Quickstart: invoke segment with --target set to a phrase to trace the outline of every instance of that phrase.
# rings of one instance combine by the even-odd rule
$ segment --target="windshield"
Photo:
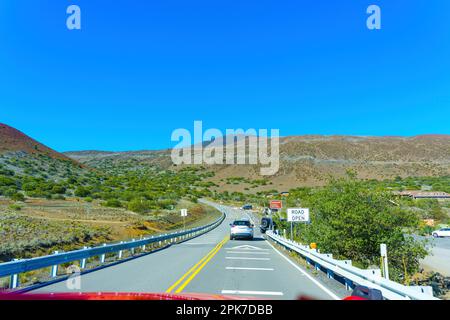
[[[319,300],[340,300],[352,294],[407,300],[450,299],[450,0],[284,0],[130,0],[0,0],[0,293],[98,295],[113,299],[114,295],[132,298],[192,298],[294,300],[304,296]],[[291,317],[300,318],[304,310],[299,307]],[[441,318],[430,309],[428,318]],[[311,309],[319,315],[323,308]]]
[[[251,225],[249,221],[244,221],[240,220],[242,221],[234,221],[233,224],[235,226],[249,226]]]

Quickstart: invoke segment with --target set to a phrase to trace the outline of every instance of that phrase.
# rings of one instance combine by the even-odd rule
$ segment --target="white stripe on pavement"
[[[258,268],[242,267],[226,267],[227,270],[243,270],[260,271],[274,271],[274,269],[272,268]]]
[[[281,292],[263,291],[250,291],[232,290],[222,290],[221,294],[229,294],[234,295],[232,294],[243,295],[264,295],[279,296],[283,296],[283,293]]]
[[[271,253],[266,252],[262,252],[246,251],[227,251],[227,253],[232,254],[255,254],[264,255],[268,255]]]

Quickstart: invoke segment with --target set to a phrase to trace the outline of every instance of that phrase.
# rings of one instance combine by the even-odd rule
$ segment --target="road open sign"
[[[282,209],[282,201],[280,200],[271,200],[270,203],[270,209]]]
[[[181,215],[182,217],[186,217],[187,215],[187,209],[181,209]]]
[[[287,216],[288,222],[308,222],[310,221],[310,217],[309,208],[288,208],[287,211]]]

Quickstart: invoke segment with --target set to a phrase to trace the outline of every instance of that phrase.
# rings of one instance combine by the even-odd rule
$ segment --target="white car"
[[[432,236],[436,238],[445,237],[450,237],[450,228],[442,228],[444,229],[437,230],[432,232]]]
[[[239,238],[253,239],[254,235],[254,226],[249,220],[245,219],[240,219],[242,220],[236,220],[231,224],[230,225],[231,229],[230,230],[230,240],[233,240]]]

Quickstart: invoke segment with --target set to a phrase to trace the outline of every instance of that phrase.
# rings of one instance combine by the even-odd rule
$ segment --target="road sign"
[[[288,208],[287,210],[287,214],[288,222],[308,222],[310,221],[309,208]]]
[[[187,209],[181,209],[181,215],[182,217],[186,217],[187,215]]]
[[[270,209],[282,209],[282,201],[280,200],[271,200],[270,203]]]

